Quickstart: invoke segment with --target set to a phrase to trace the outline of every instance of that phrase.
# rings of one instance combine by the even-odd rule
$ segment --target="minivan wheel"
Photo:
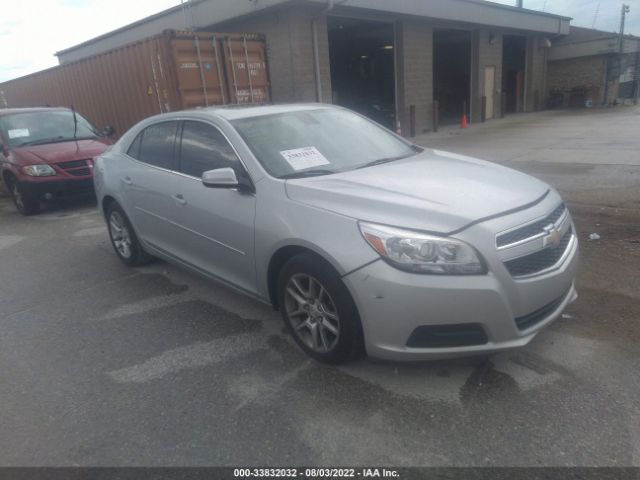
[[[40,210],[40,200],[37,196],[27,193],[24,188],[16,178],[9,178],[7,182],[8,189],[17,210],[22,214],[26,216],[37,214]]]
[[[278,291],[280,309],[284,320],[295,341],[309,356],[323,363],[339,364],[359,356],[363,353],[362,329],[359,316],[354,302],[339,275],[333,268],[321,259],[309,254],[300,254],[290,259],[284,266],[279,274]]]
[[[119,205],[112,203],[107,210],[107,222],[110,240],[115,251],[119,258],[126,264],[130,266],[138,266],[146,264],[153,260],[153,257],[146,253],[143,249],[135,233],[127,216]]]

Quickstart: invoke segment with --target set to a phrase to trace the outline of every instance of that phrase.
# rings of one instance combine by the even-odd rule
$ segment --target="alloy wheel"
[[[295,334],[307,347],[318,353],[325,353],[331,351],[338,342],[340,329],[340,320],[334,303],[326,288],[315,278],[306,274],[294,274],[287,283],[285,290],[285,311]]]
[[[109,223],[109,232],[115,248],[123,258],[130,258],[132,254],[132,244],[131,235],[124,219],[121,213],[117,211],[113,211],[110,216]]]

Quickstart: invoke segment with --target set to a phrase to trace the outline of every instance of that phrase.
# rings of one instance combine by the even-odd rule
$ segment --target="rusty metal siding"
[[[226,59],[227,83],[231,103],[237,104],[254,103],[264,103],[269,102],[271,97],[269,79],[267,68],[266,50],[264,41],[260,37],[245,35],[229,35],[222,40],[224,55]]]
[[[118,137],[137,122],[154,114],[203,106],[233,103],[267,103],[271,99],[264,36],[203,32],[198,33],[167,30],[161,34],[75,62],[59,66],[0,84],[0,91],[9,107],[49,106],[72,106],[100,128],[112,124]]]

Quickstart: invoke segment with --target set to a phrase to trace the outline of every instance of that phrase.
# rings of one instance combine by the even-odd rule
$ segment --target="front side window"
[[[80,115],[76,113],[75,119],[72,111],[65,110],[40,111],[10,114],[0,116],[0,130],[9,147],[15,148],[33,145],[38,145],[78,140],[99,138],[100,134],[96,128]]]
[[[316,109],[290,112],[239,119],[231,122],[264,168],[274,177],[287,178],[309,174],[329,174],[350,170],[380,162],[393,161],[413,155],[422,150],[398,138],[385,129],[370,121],[349,111],[337,109]]]
[[[233,149],[221,132],[211,124],[195,121],[185,121],[182,132],[179,169],[181,173],[200,178],[205,171],[221,168],[228,167],[236,169],[239,161]]]
[[[139,160],[148,164],[166,169],[172,169],[177,126],[177,122],[172,121],[155,124],[148,127],[142,132],[142,138],[140,144],[138,156]]]

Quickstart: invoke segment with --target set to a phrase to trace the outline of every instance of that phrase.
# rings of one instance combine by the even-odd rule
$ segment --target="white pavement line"
[[[16,244],[25,239],[25,237],[14,235],[0,235],[0,250],[2,250],[10,247]]]
[[[92,227],[79,230],[73,233],[74,237],[97,236],[106,234],[107,230],[106,226],[98,226],[96,227]]]
[[[107,312],[106,314],[99,318],[99,320],[110,320],[130,315],[140,314],[160,308],[163,308],[191,301],[196,300],[196,297],[188,293],[182,293],[178,294],[174,294],[149,298],[135,302],[125,304]]]
[[[166,351],[159,355],[151,358],[141,364],[109,372],[107,374],[118,383],[144,383],[159,379],[167,375],[187,369],[193,369],[214,364],[258,350],[266,346],[264,332],[223,337],[206,343],[198,343]]]

